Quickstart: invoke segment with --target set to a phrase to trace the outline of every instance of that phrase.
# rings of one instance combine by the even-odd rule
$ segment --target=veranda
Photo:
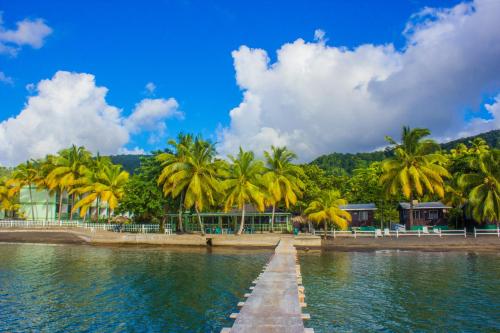
[[[231,234],[238,230],[241,220],[241,213],[237,212],[230,212],[226,213],[220,212],[213,212],[209,213],[199,213],[207,234]],[[244,233],[258,233],[269,232],[271,227],[271,220],[272,214],[267,212],[263,213],[252,212],[245,214],[245,224]],[[279,212],[275,213],[274,228],[274,232],[291,232],[292,228],[290,221],[292,217],[290,213]],[[200,227],[196,213],[183,213],[182,217],[184,230],[188,232],[200,231]],[[178,214],[167,214],[167,223],[171,224],[173,230],[177,230],[178,218]]]

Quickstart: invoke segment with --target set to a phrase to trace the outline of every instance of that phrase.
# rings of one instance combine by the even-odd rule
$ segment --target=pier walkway
[[[282,238],[275,250],[274,254],[264,270],[254,282],[255,286],[249,288],[253,291],[245,296],[247,301],[238,303],[241,308],[240,312],[230,316],[236,319],[232,328],[224,328],[221,333],[263,332],[279,332],[296,333],[313,332],[313,330],[304,328],[303,320],[309,319],[309,315],[303,314],[301,309],[305,306],[304,299],[304,290],[299,266],[297,262],[297,254],[291,238]]]

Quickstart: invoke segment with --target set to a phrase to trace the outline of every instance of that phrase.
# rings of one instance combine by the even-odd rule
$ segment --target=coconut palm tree
[[[317,223],[323,222],[325,232],[324,236],[326,240],[326,234],[328,223],[331,223],[341,229],[346,229],[351,219],[351,215],[339,207],[342,205],[346,205],[347,201],[341,198],[339,190],[322,191],[319,196],[311,202],[304,212],[307,215],[309,219]]]
[[[399,145],[392,137],[386,137],[386,140],[394,146],[394,157],[383,161],[382,166],[383,173],[380,179],[381,184],[385,193],[391,195],[395,195],[401,192],[410,202],[410,212],[409,221],[410,229],[413,224],[413,215],[414,199],[421,198],[424,194],[436,195],[442,198],[444,195],[444,179],[450,176],[447,170],[441,165],[446,162],[446,158],[442,155],[435,152],[440,148],[434,140],[422,139],[430,134],[429,129],[418,128],[412,129],[403,126],[402,141]]]
[[[168,152],[162,153],[157,156],[157,158],[162,164],[164,172],[168,174],[170,169],[168,167],[175,163],[182,163],[186,161],[188,156],[193,153],[194,145],[194,140],[192,134],[186,134],[180,133],[178,136],[177,141],[173,140],[169,140],[168,143],[173,149],[174,153]],[[180,192],[179,208],[178,213],[178,221],[179,231],[183,233],[183,228],[182,217],[184,198],[185,190]],[[168,181],[168,177],[159,177],[163,180],[158,184],[163,186],[164,190],[165,196],[170,194],[176,184],[172,184],[166,183]],[[165,189],[169,187],[169,186],[173,188],[169,191],[165,192]]]
[[[52,155],[47,155],[45,159],[38,161],[38,167],[36,168],[37,174],[36,172],[35,183],[38,191],[45,191],[45,197],[46,195],[45,204],[45,220],[48,221],[49,207],[49,203],[50,197],[54,195],[55,191],[55,187],[52,187],[48,177],[50,173],[55,167],[54,160],[55,157]]]
[[[76,182],[84,173],[86,169],[91,162],[91,154],[83,147],[76,147],[74,144],[71,148],[60,151],[58,156],[54,160],[55,167],[48,176],[48,180],[51,188],[58,188],[59,192],[59,209],[58,220],[61,221],[62,209],[62,203],[63,191],[65,191],[69,194]],[[72,195],[72,203],[74,203],[74,192]],[[74,210],[72,208],[70,219],[71,219]]]
[[[114,165],[104,165],[103,169],[97,172],[87,170],[86,174],[77,183],[78,187],[77,188],[78,193],[84,195],[73,207],[73,211],[80,209],[80,216],[84,217],[93,203],[98,202],[99,199],[107,204],[108,208],[107,214],[108,216],[108,223],[110,223],[111,216],[124,194],[124,187],[128,180],[129,176],[128,172],[122,170],[120,165]]]
[[[18,211],[19,205],[16,201],[15,196],[16,192],[9,183],[7,177],[2,177],[0,180],[0,208],[6,212],[6,217],[8,212]]]
[[[491,150],[493,151],[481,153],[473,162],[477,172],[463,174],[458,178],[458,183],[468,195],[468,201],[472,207],[472,215],[478,222],[496,222],[498,227],[500,219],[500,150]]]
[[[261,175],[264,170],[263,162],[255,160],[253,152],[249,151],[245,151],[240,147],[237,157],[229,156],[231,163],[226,178],[223,182],[223,187],[226,192],[226,197],[224,207],[226,212],[235,207],[241,210],[241,222],[237,234],[241,235],[244,229],[245,217],[245,204],[253,204],[260,211],[264,211],[264,195],[262,190]]]
[[[33,161],[28,161],[17,166],[14,170],[7,184],[12,187],[10,192],[20,192],[23,187],[27,186],[29,190],[29,194],[32,217],[33,221],[36,219],[33,199],[33,188],[35,187],[35,183],[37,175],[37,167]]]
[[[194,206],[197,216],[202,235],[204,235],[204,228],[200,213],[204,208],[215,204],[215,195],[221,191],[220,184],[218,177],[217,163],[214,163],[215,149],[213,144],[199,137],[195,139],[190,152],[186,152],[181,159],[175,158],[173,162],[166,163],[158,179],[158,184],[162,184],[162,189],[165,196],[170,195],[175,198],[184,193],[183,206],[188,209]]]
[[[292,164],[292,161],[297,158],[296,154],[284,147],[279,147],[271,146],[271,152],[265,151],[264,155],[266,163],[267,171],[264,176],[264,182],[268,184],[267,189],[270,195],[271,200],[268,202],[272,205],[271,228],[272,233],[274,229],[274,222],[276,205],[283,201],[287,209],[296,203],[298,197],[302,195],[302,190],[305,185],[301,179],[304,175],[303,171],[299,166]]]

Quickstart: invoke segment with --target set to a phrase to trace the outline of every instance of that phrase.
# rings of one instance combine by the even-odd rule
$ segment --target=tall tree
[[[277,204],[284,202],[287,209],[292,205],[296,204],[298,197],[302,196],[302,191],[305,185],[301,178],[305,175],[299,166],[292,164],[292,161],[297,158],[296,154],[284,147],[279,147],[271,146],[271,152],[265,151],[264,155],[266,163],[267,171],[264,176],[264,180],[271,198],[270,202],[272,206],[271,227],[270,231],[274,232],[274,226],[275,212]]]
[[[191,134],[186,134],[180,133],[178,136],[177,141],[173,140],[169,140],[168,143],[173,149],[173,153],[168,151],[157,155],[157,159],[161,162],[166,173],[170,173],[171,166],[177,163],[185,163],[190,155],[193,153],[195,140]],[[179,231],[183,233],[183,224],[182,217],[184,202],[185,188],[180,193],[179,207],[178,212],[178,221]],[[178,183],[168,183],[170,177],[164,177],[160,183],[164,189],[169,186],[173,188]],[[171,194],[173,191],[166,191],[165,195]]]
[[[8,184],[12,186],[12,190],[16,192],[20,192],[23,187],[27,186],[29,191],[30,204],[31,208],[32,218],[34,221],[36,218],[33,199],[33,192],[37,175],[37,169],[33,161],[28,161],[17,166],[14,170]]]
[[[419,128],[411,129],[405,126],[402,132],[401,143],[398,143],[390,137],[386,137],[387,141],[394,146],[394,157],[383,161],[382,165],[383,173],[380,180],[386,194],[395,195],[402,193],[410,202],[409,221],[410,229],[413,224],[414,199],[418,199],[424,196],[425,194],[436,195],[441,198],[444,196],[444,179],[450,176],[447,170],[441,165],[446,162],[446,158],[442,155],[435,152],[440,148],[434,140],[423,139],[431,133],[428,129]]]
[[[328,223],[331,223],[341,229],[346,229],[351,220],[351,216],[348,212],[341,209],[340,206],[348,204],[346,200],[342,198],[338,190],[330,190],[328,191],[322,191],[316,199],[312,201],[304,212],[308,217],[311,220],[317,223],[323,222],[325,232],[324,236],[326,240],[326,232],[328,228]]]
[[[35,183],[38,191],[45,191],[45,220],[48,221],[49,209],[49,203],[50,197],[55,193],[54,187],[52,187],[48,177],[50,173],[55,167],[54,162],[54,156],[48,154],[45,159],[38,161],[36,171],[37,171],[35,179]]]
[[[262,161],[255,160],[253,152],[245,151],[240,147],[237,157],[229,156],[230,161],[231,161],[226,179],[223,182],[223,187],[226,192],[226,196],[224,208],[227,212],[235,206],[241,210],[241,222],[237,234],[241,235],[244,229],[245,217],[245,204],[254,204],[259,211],[264,211],[264,195],[262,190],[261,175],[264,169]]]
[[[65,191],[69,194],[78,179],[82,177],[91,160],[91,154],[83,147],[76,147],[74,144],[71,148],[60,151],[58,156],[54,160],[55,167],[48,176],[48,180],[52,188],[58,188],[59,192],[59,209],[58,220],[61,221],[62,211],[62,199],[64,191]],[[71,196],[72,203],[74,203],[74,192]],[[71,218],[74,211],[72,208],[71,213]]]
[[[500,219],[500,153],[499,149],[480,153],[476,159],[471,163],[476,167],[477,171],[473,173],[466,173],[461,175],[458,180],[458,183],[468,195],[468,201],[472,208],[472,217],[479,222],[496,222],[498,227]]]
[[[215,204],[215,195],[221,190],[218,176],[217,163],[214,162],[215,148],[213,144],[199,137],[194,140],[192,149],[181,159],[176,159],[172,162],[166,163],[158,179],[158,184],[162,184],[163,192],[165,196],[172,196],[174,199],[184,192],[184,197],[183,204],[185,208],[194,208],[196,212],[202,236],[205,232],[200,213],[207,207]]]

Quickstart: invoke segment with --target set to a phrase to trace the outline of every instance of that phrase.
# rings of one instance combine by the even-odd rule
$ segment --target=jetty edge
[[[229,317],[236,320],[231,328],[222,328],[221,333],[279,332],[296,333],[311,333],[315,330],[304,327],[304,320],[310,319],[310,315],[302,312],[302,308],[306,306],[300,266],[298,262],[297,251],[293,244],[293,238],[281,238],[271,259],[264,267],[263,271],[253,282],[254,286],[250,287],[251,293],[245,294],[246,300],[237,304],[241,308],[239,313],[233,313]]]

